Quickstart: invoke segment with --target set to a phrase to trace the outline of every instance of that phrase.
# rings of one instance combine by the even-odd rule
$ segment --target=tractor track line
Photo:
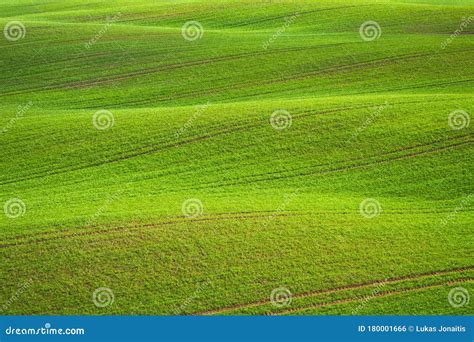
[[[128,103],[133,105],[149,103],[153,101],[161,102],[180,99],[193,97],[197,96],[219,94],[225,91],[232,91],[252,87],[258,87],[289,82],[309,78],[316,76],[342,72],[353,71],[365,68],[377,67],[391,63],[395,63],[418,58],[430,57],[438,53],[421,53],[419,54],[410,54],[383,58],[367,61],[329,67],[323,69],[310,71],[262,81],[257,81],[245,82],[227,86],[216,87],[203,90],[197,90],[186,92],[181,92],[178,96],[174,95],[159,97],[154,96],[140,100],[129,102]],[[439,83],[434,83],[429,85],[439,85],[450,84],[450,82],[443,82]],[[127,105],[127,102],[119,102],[114,105]],[[455,52],[469,52],[473,49],[469,49]],[[104,107],[102,105],[98,105],[92,108]],[[428,85],[421,85],[417,87],[430,86]],[[455,81],[454,84],[460,81]],[[121,78],[120,80],[127,78]]]
[[[321,164],[304,166],[285,171],[272,171],[272,172],[256,174],[237,178],[235,179],[242,180],[249,180],[251,183],[254,177],[263,177],[271,175],[280,175],[286,172],[294,172],[302,170],[302,171],[316,168],[314,167],[332,166],[335,164],[347,163],[365,161],[375,158],[383,156],[389,156],[401,152],[429,146],[439,143],[451,141],[459,139],[467,138],[471,136],[470,134],[465,134],[467,135],[462,135],[451,137],[444,139],[439,139],[428,143],[420,144],[409,146],[402,147],[402,148],[386,152],[375,155],[369,156],[365,158],[357,158],[344,160],[336,162]],[[466,143],[473,142],[471,139],[466,141],[459,141],[456,143]],[[215,185],[215,183],[209,183],[204,186],[210,186]],[[421,153],[425,151],[414,152],[417,153]],[[219,182],[217,185],[221,185]],[[366,165],[364,164],[358,164],[361,165]],[[446,146],[441,146],[442,148]],[[383,162],[383,160],[379,162]]]
[[[303,11],[289,12],[279,16],[272,16],[250,21],[246,21],[234,24],[229,25],[230,28],[246,26],[264,22],[273,21],[279,19],[283,19],[295,14],[298,13],[299,16],[308,14],[324,12],[344,9],[356,7],[365,7],[369,5],[344,5],[346,6],[329,7],[320,9]]]
[[[79,225],[67,227],[63,227],[63,229],[57,230],[38,231],[38,232],[15,235],[0,242],[0,249],[2,244],[7,245],[17,245],[30,242],[38,237],[50,238],[57,239],[59,234],[68,236],[71,234],[63,234],[77,229],[92,229],[100,227],[107,228],[112,228],[114,231],[119,228],[125,231],[131,229],[135,230],[144,226],[149,227],[154,226],[159,227],[162,222],[144,224],[134,223],[132,220],[130,225],[117,226],[112,223],[101,223],[97,225]],[[238,218],[258,218],[265,217],[272,218],[281,216],[286,217],[292,217],[326,215],[359,215],[358,210],[348,211],[350,210],[314,211],[310,211],[285,210],[286,214],[274,215],[275,210],[260,210],[262,211],[223,212],[210,214],[205,217],[206,221],[220,221],[238,216]],[[438,209],[446,209],[444,210],[433,210],[429,208],[418,208],[414,209],[398,208],[384,211],[384,215],[404,215],[408,212],[414,215],[419,214],[433,214],[448,213],[452,212],[452,207],[447,207]],[[190,219],[186,219],[181,216],[170,216],[166,219],[174,219],[177,221],[162,221],[168,224],[175,223],[182,223]],[[100,231],[106,232],[110,229],[101,229]],[[464,209],[467,211],[474,211],[474,209]],[[47,229],[50,227],[42,227],[39,229]]]
[[[26,88],[19,90],[0,94],[0,96],[18,95],[38,91],[44,91],[60,89],[66,89],[85,88],[125,80],[136,77],[143,76],[149,76],[156,73],[189,67],[199,66],[219,62],[232,61],[250,57],[267,55],[279,52],[294,52],[313,49],[318,49],[342,45],[345,43],[336,43],[327,45],[302,47],[282,48],[266,51],[247,52],[238,54],[228,55],[205,59],[165,65],[137,70],[132,72],[121,74],[114,74],[103,78],[70,82],[56,83],[45,86],[39,86],[30,88]]]
[[[324,46],[313,47],[299,47],[274,50],[253,52],[217,57],[209,59],[167,65],[139,70],[125,74],[119,74],[103,79],[87,80],[70,83],[53,84],[45,87],[37,87],[0,94],[0,96],[16,95],[28,93],[35,91],[45,91],[57,89],[69,89],[87,87],[134,78],[135,77],[146,76],[160,72],[186,67],[190,67],[243,58],[261,55],[271,54],[276,52],[289,51],[296,51],[306,49],[323,48]],[[366,61],[333,66],[326,68],[270,80],[262,83],[254,81],[231,86],[210,89],[205,91],[219,92],[226,90],[240,89],[250,86],[256,86],[285,82],[307,78],[317,75],[350,70],[357,70],[361,68],[381,65],[416,58],[438,55],[438,53],[417,53],[415,54],[407,54],[387,57]],[[202,91],[190,91],[192,92],[183,93],[178,97],[175,96],[159,98],[158,101],[188,97],[197,94],[202,94]],[[467,50],[443,52],[447,54],[458,52],[468,52],[473,50],[468,48]],[[134,104],[145,103],[151,99],[143,99],[145,100],[135,101]],[[115,103],[121,105],[124,103]]]
[[[30,245],[57,240],[79,237],[97,235],[104,235],[116,232],[125,231],[156,228],[158,227],[188,222],[190,224],[202,222],[224,221],[231,219],[260,218],[269,218],[271,215],[233,215],[235,216],[215,217],[206,217],[198,219],[191,219],[185,218],[178,220],[167,221],[133,226],[123,226],[106,229],[102,229],[90,231],[85,231],[69,234],[59,234],[55,236],[47,237],[39,239],[24,241],[20,241],[16,243],[6,243],[0,244],[0,249],[9,248],[19,246]],[[290,216],[294,217],[299,216],[307,216],[311,213],[299,213],[297,214],[293,213],[289,214],[278,214],[274,216]]]
[[[266,120],[265,122],[257,122],[256,124],[231,126],[223,130],[208,134],[205,135],[192,137],[186,140],[179,141],[172,144],[168,144],[161,146],[151,145],[143,146],[133,150],[129,151],[131,154],[123,156],[112,158],[94,163],[84,165],[72,166],[66,166],[51,172],[34,174],[24,178],[0,181],[0,186],[3,185],[15,183],[22,181],[46,177],[75,171],[79,171],[87,168],[96,167],[137,157],[144,155],[148,155],[193,143],[214,138],[222,135],[229,134],[245,130],[259,127],[266,124]],[[364,105],[360,106],[351,106],[328,110],[321,112],[304,111],[297,115],[294,115],[293,119],[299,119],[316,115],[323,115],[341,112],[347,110],[369,108],[374,106],[371,105]],[[445,139],[447,140],[467,137],[467,135]],[[387,153],[393,153],[397,151]]]
[[[360,164],[350,165],[332,169],[306,172],[290,175],[283,175],[270,178],[254,179],[229,183],[217,184],[219,186],[230,186],[255,183],[265,181],[269,181],[299,177],[314,175],[323,175],[332,173],[348,171],[354,169],[364,168],[379,164],[385,164],[390,162],[438,152],[454,148],[468,144],[472,144],[473,140],[466,140],[458,143],[422,151],[412,153],[382,160],[377,160]],[[0,186],[29,180],[42,178],[86,169],[100,166],[129,159],[134,157],[156,153],[159,150],[163,150],[169,146],[164,147],[150,151],[146,151],[136,154],[127,156],[117,159],[92,164],[64,170],[58,170],[46,174],[24,178],[16,180],[1,182]],[[179,191],[186,190],[198,190],[205,189],[216,186],[215,182],[198,187],[179,189]],[[406,150],[410,150],[413,147],[404,147],[404,148],[381,154],[382,156],[388,155]],[[209,139],[209,135],[198,139],[194,139],[192,142]],[[314,166],[309,166],[305,168],[314,168]],[[373,156],[369,158],[375,158],[378,156]],[[450,137],[445,140],[452,140]],[[428,143],[425,146],[433,145]],[[190,144],[190,141],[185,142]],[[368,158],[361,160],[367,160]],[[464,138],[465,136],[460,137]]]
[[[218,186],[222,187],[227,186],[232,186],[246,184],[251,184],[268,181],[272,181],[300,177],[324,175],[358,169],[362,169],[376,165],[382,165],[401,160],[415,158],[419,156],[427,155],[440,152],[447,150],[456,148],[468,144],[472,144],[473,141],[469,141],[463,142],[419,152],[404,155],[377,161],[369,162],[357,165],[351,165],[332,169],[313,171],[289,175],[283,175],[275,177],[241,181],[219,184],[207,184],[199,187],[180,189],[178,191],[189,190],[201,190]]]
[[[0,181],[0,185],[15,183],[21,181],[45,177],[53,175],[82,170],[88,168],[100,166],[133,158],[145,155],[153,154],[157,152],[163,151],[200,141],[214,138],[223,135],[237,132],[259,127],[267,124],[267,121],[263,122],[258,122],[250,124],[230,125],[214,132],[202,135],[193,136],[187,139],[170,144],[169,143],[162,146],[155,144],[145,145],[129,151],[128,155],[114,157],[104,160],[89,164],[72,166],[65,166],[50,172],[31,174],[27,177],[17,179]],[[310,110],[304,111],[299,114],[294,116],[294,119],[314,115],[323,115],[341,112],[347,110],[369,108],[374,106],[364,105],[357,106],[352,106],[333,109],[315,113]]]
[[[462,272],[474,270],[474,266],[467,266],[453,269],[435,271],[423,273],[394,277],[375,281],[342,286],[334,288],[306,292],[298,294],[292,295],[292,298],[305,298],[325,294],[329,294],[342,291],[358,289],[370,286],[381,284],[394,283],[407,280],[416,280],[418,279],[432,276],[443,275],[454,273],[462,273]],[[197,312],[190,315],[212,315],[234,310],[250,308],[264,305],[272,303],[268,298],[253,302],[242,304],[238,304],[231,306],[215,309]]]
[[[289,309],[283,311],[268,313],[266,315],[274,316],[291,314],[297,312],[304,311],[309,309],[313,309],[347,303],[356,302],[360,300],[363,300],[368,297],[373,298],[377,298],[400,294],[410,292],[434,288],[445,286],[450,286],[456,284],[467,282],[474,280],[474,278],[469,277],[445,282],[440,282],[427,285],[423,285],[407,288],[394,290],[390,290],[381,292],[363,297],[348,298],[325,302],[307,306],[297,308]]]
[[[119,228],[115,223],[101,223],[97,225],[78,225],[67,227],[63,230],[55,231],[42,231],[18,235],[9,240],[0,241],[0,244],[12,242],[30,238],[40,236],[52,236],[75,229],[92,229],[100,227],[111,228]],[[268,214],[270,217],[276,210],[259,210],[257,211],[247,211],[225,212],[212,213],[205,216],[201,216],[201,218],[213,218],[222,219],[230,217],[239,216],[245,217],[253,215],[261,215]],[[173,216],[169,216],[163,217],[169,221],[174,220],[177,222],[184,222],[191,219],[186,218],[182,215],[177,215]],[[125,229],[128,228],[140,227],[147,224],[147,223],[140,223],[132,220],[129,226],[120,226]],[[287,210],[285,211],[290,214],[310,215],[311,213],[303,211]],[[148,223],[149,224],[154,224],[158,225],[162,222],[158,222],[154,223]],[[347,212],[338,212],[342,214]],[[44,229],[49,227],[43,227]]]

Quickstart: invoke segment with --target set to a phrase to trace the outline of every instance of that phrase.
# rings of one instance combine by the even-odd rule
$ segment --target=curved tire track
[[[319,295],[335,293],[342,291],[358,289],[381,284],[394,283],[409,280],[415,280],[426,277],[456,273],[462,273],[462,272],[474,270],[474,264],[473,266],[469,266],[445,270],[436,271],[402,276],[368,282],[349,285],[328,289],[311,291],[293,295],[292,298],[305,298]],[[241,309],[245,309],[264,305],[272,303],[269,299],[263,299],[251,303],[241,304],[215,309],[193,313],[192,315],[212,315]]]
[[[409,288],[400,289],[396,290],[383,291],[376,294],[370,295],[370,298],[375,298],[386,297],[391,295],[395,295],[410,292],[417,291],[434,288],[445,286],[450,286],[456,284],[472,281],[474,280],[474,278],[469,277],[469,278],[458,279],[456,280],[444,282],[440,282],[427,285],[422,285]],[[289,309],[282,311],[274,313],[269,313],[268,315],[274,316],[291,314],[297,312],[329,306],[354,302],[365,299],[362,297],[356,297],[354,298],[347,298],[326,302],[316,304],[297,308]]]

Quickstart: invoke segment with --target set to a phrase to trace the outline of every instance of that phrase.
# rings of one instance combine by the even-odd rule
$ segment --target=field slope
[[[249,1],[68,1],[4,0],[0,5],[0,25],[5,29],[0,41],[0,138],[0,309],[2,314],[276,314],[444,314],[465,315],[474,313],[468,294],[474,294],[473,229],[473,132],[470,117],[474,110],[474,1]]]

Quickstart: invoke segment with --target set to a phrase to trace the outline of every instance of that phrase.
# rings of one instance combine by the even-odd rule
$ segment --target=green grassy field
[[[0,214],[0,314],[276,314],[314,315],[329,314],[473,314],[474,272],[473,251],[473,132],[469,117],[474,111],[474,1],[427,0],[423,1],[125,1],[57,1],[5,0],[0,5],[0,25],[5,29],[0,40]]]

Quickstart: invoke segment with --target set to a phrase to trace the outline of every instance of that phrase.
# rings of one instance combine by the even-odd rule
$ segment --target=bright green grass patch
[[[268,302],[271,292],[281,286],[292,291],[294,314],[352,314],[403,314],[472,314],[472,303],[457,309],[448,303],[446,291],[457,284],[472,292],[473,158],[472,132],[473,52],[472,23],[452,37],[472,12],[473,2],[417,1],[302,1],[264,2],[244,1],[102,2],[95,4],[77,0],[66,3],[51,2],[7,1],[0,4],[0,25],[21,20],[27,32],[19,41],[0,40],[0,203],[6,208],[0,217],[0,309],[7,314],[191,314],[207,312],[249,314],[286,313]],[[94,291],[103,286],[114,292],[114,303],[102,309],[91,301]],[[181,28],[189,20],[199,21],[203,28],[202,37],[192,42],[183,38]],[[359,33],[360,26],[371,19],[381,27],[379,38],[367,42]],[[386,285],[379,295],[367,300],[380,280],[405,278]],[[184,205],[190,198],[199,204],[198,216],[189,218]],[[18,218],[6,204],[19,199],[23,207]],[[303,294],[346,287],[350,289],[305,298]],[[363,210],[367,200],[377,208],[372,218]],[[287,123],[271,120],[275,112],[286,115]],[[105,121],[93,121],[97,111],[106,110]],[[461,115],[459,123],[450,119],[454,112]],[[350,286],[367,283],[372,285],[354,290]],[[420,277],[438,271],[449,272]]]

